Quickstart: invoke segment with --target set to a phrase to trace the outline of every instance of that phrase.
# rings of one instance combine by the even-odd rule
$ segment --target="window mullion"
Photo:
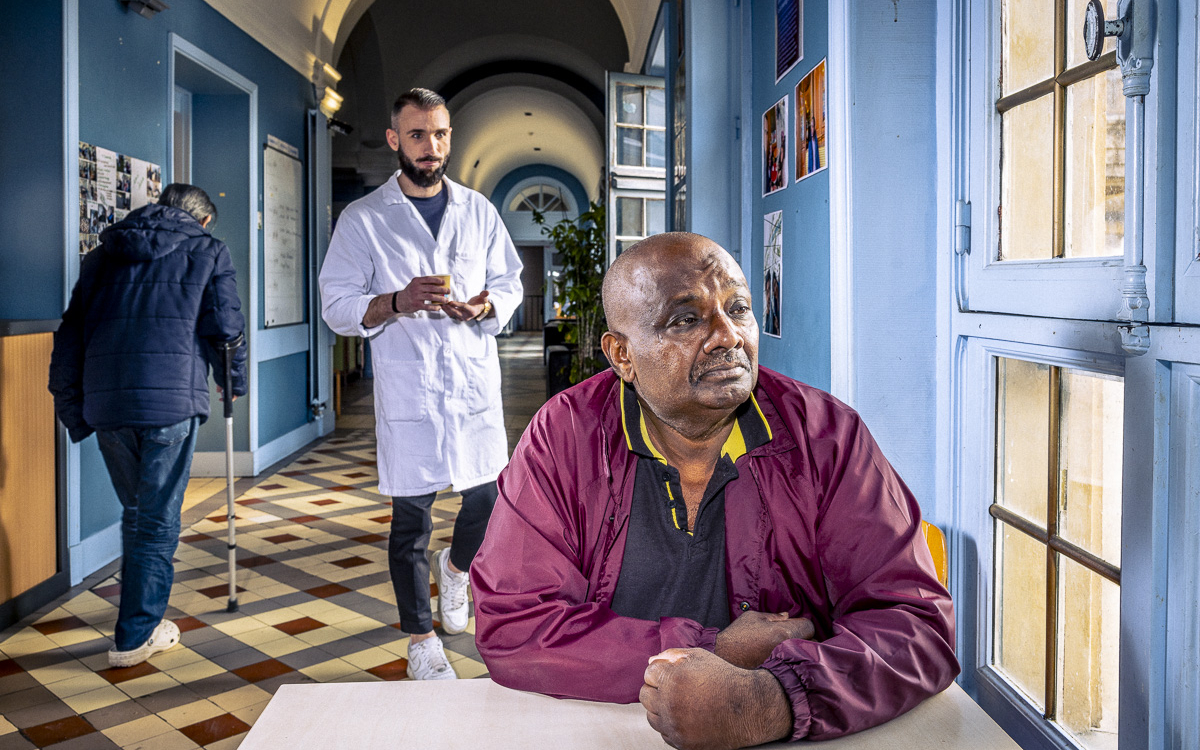
[[[1047,532],[1049,539],[1059,535],[1058,511],[1059,495],[1062,485],[1060,472],[1061,410],[1061,368],[1051,365],[1049,373],[1047,504]],[[1053,721],[1057,712],[1057,698],[1059,637],[1058,554],[1051,546],[1047,545],[1046,628],[1046,647],[1044,717]]]
[[[1053,181],[1053,220],[1052,258],[1065,258],[1065,185],[1066,163],[1065,135],[1066,127],[1066,88],[1057,80],[1066,68],[1066,0],[1057,0],[1055,9],[1054,73],[1055,77],[1054,88]]]

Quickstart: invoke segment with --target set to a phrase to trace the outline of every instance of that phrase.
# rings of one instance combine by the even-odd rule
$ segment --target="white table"
[[[620,705],[558,699],[503,688],[486,678],[453,681],[340,683],[281,686],[240,746],[240,750],[355,750],[425,748],[440,750],[478,750],[482,748],[546,748],[562,750],[618,750],[668,747],[647,722],[640,704]],[[957,685],[952,687],[891,722],[860,733],[815,745],[823,750],[895,750],[920,749],[1021,750]],[[802,746],[774,743],[760,747],[775,748]]]

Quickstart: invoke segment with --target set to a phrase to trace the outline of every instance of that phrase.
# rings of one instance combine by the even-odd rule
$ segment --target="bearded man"
[[[379,492],[394,500],[389,543],[389,566],[403,632],[409,635],[408,676],[420,680],[456,678],[439,637],[433,631],[429,582],[431,568],[438,588],[439,619],[446,634],[462,633],[469,624],[468,570],[481,542],[496,496],[496,477],[507,461],[508,451],[500,394],[500,370],[495,338],[522,300],[521,262],[496,208],[483,196],[444,177],[452,145],[449,114],[442,96],[418,87],[399,96],[394,105],[386,142],[398,153],[400,169],[383,185],[342,212],[320,275],[323,319],[339,335],[370,338],[374,377]],[[428,546],[432,529],[431,508],[437,492],[450,485],[463,495],[451,546],[429,557]]]
[[[687,233],[653,235],[618,256],[604,279],[603,297],[608,329],[601,342],[611,368],[549,401],[532,420],[499,481],[500,497],[473,571],[478,649],[497,684],[571,698],[644,704],[649,722],[671,746],[683,748],[737,748],[776,740],[827,739],[885,722],[947,687],[957,673],[952,602],[938,579],[921,531],[920,508],[854,411],[828,394],[757,365],[758,330],[745,277],[729,253],[707,238]]]

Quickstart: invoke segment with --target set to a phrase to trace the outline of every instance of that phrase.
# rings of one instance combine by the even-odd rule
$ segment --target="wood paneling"
[[[52,398],[47,389],[48,371],[53,338],[49,332],[0,338],[0,602],[5,602],[53,576],[57,571],[55,420]]]

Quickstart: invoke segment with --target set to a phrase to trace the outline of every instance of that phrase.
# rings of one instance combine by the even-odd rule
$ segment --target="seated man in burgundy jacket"
[[[554,398],[535,416],[499,481],[500,494],[481,550],[472,568],[478,648],[496,683],[557,696],[614,702],[643,702],[651,725],[676,747],[736,748],[781,739],[827,739],[885,722],[948,686],[956,675],[952,600],[938,581],[920,526],[920,509],[855,412],[829,395],[757,365],[758,330],[745,277],[728,253],[705,237],[677,232],[652,237],[623,252],[607,273],[603,293],[608,326],[601,345],[613,368]]]

